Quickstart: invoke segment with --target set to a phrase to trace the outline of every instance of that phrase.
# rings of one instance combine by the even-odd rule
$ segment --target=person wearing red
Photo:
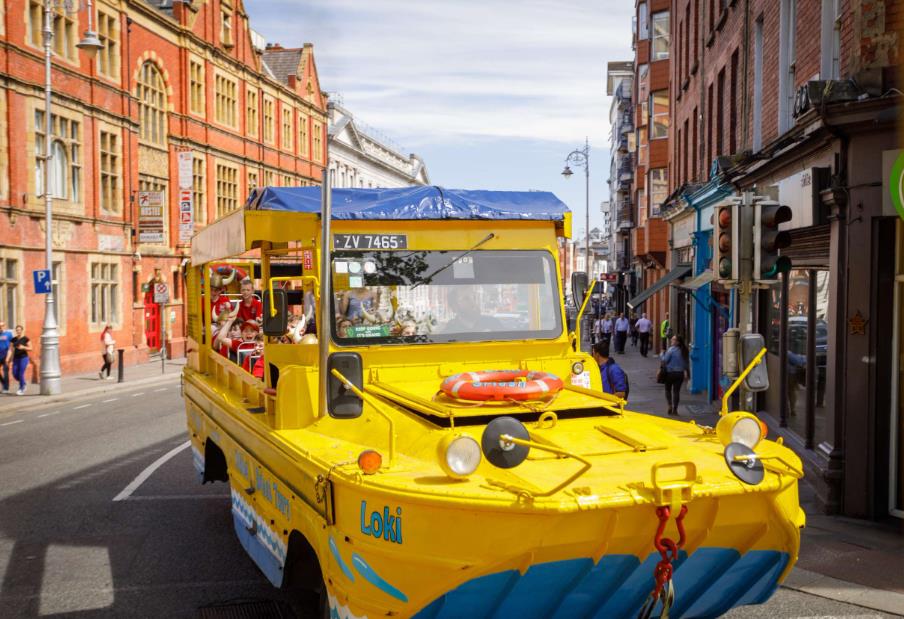
[[[225,294],[221,294],[225,288],[215,285],[215,281],[211,281],[211,306],[212,324],[216,322],[218,318],[224,311],[229,315],[232,311],[232,304]]]
[[[259,331],[259,327],[256,321],[250,320],[242,323],[241,330],[241,337],[237,338],[230,335],[225,335],[218,338],[221,353],[227,353],[223,356],[229,356],[230,351],[233,353],[232,358],[241,361],[237,358],[237,354],[240,349],[244,353],[251,353],[256,347],[256,337]]]
[[[250,278],[246,278],[241,281],[240,290],[242,298],[239,304],[239,310],[238,317],[243,323],[247,321],[255,321],[259,324],[261,322],[263,310],[261,301],[254,296],[254,289],[253,282]]]

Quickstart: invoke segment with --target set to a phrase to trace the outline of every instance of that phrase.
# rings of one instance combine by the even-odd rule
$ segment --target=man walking
[[[0,383],[2,383],[2,392],[5,396],[9,394],[9,364],[12,356],[11,343],[14,336],[12,331],[8,330],[4,321],[0,320]]]
[[[650,346],[650,339],[652,326],[652,322],[648,318],[646,313],[643,313],[640,319],[637,320],[636,327],[640,343],[640,352],[643,357],[647,357]]]
[[[665,312],[665,317],[660,326],[660,335],[662,347],[662,351],[667,350],[672,334],[669,319],[669,313]]]
[[[602,381],[603,391],[621,398],[627,400],[629,393],[628,379],[624,371],[609,355],[609,348],[607,344],[601,342],[593,345],[592,350],[592,355],[599,367]]]
[[[605,343],[608,347],[610,343],[612,335],[613,327],[613,321],[610,315],[608,313],[603,316],[601,327],[601,341]]]
[[[619,316],[615,323],[615,348],[617,353],[624,354],[625,350],[625,347],[630,327],[630,321],[625,317],[623,311]]]

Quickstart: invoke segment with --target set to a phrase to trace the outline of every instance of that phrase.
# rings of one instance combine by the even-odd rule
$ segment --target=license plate
[[[334,243],[334,250],[384,250],[407,249],[407,235],[401,234],[335,234],[333,239]]]

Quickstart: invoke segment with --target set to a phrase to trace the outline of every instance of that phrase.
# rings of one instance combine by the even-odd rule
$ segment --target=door
[[[904,222],[897,220],[897,241],[894,300],[893,338],[895,343],[895,350],[893,356],[892,381],[893,381],[890,431],[890,455],[889,462],[890,469],[889,508],[891,514],[904,519]]]
[[[159,305],[153,302],[153,292],[150,291],[145,294],[144,302],[145,334],[148,348],[155,350],[160,348],[159,336],[160,332],[160,318]]]

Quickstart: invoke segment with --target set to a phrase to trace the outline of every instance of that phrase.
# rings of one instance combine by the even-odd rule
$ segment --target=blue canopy
[[[446,189],[436,186],[418,186],[414,187],[383,189],[349,189],[333,188],[332,193],[332,218],[339,220],[418,220],[441,219],[542,220],[562,221],[568,207],[550,192],[520,191],[493,191]],[[319,214],[321,210],[321,187],[267,187],[254,190],[245,207],[251,210],[269,210]]]

